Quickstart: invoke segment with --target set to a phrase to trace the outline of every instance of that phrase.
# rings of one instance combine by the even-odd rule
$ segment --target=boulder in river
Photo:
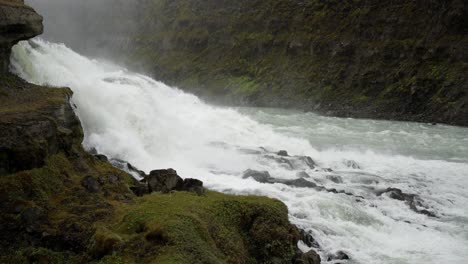
[[[300,240],[304,242],[304,244],[308,246],[309,247],[316,248],[320,248],[320,246],[313,236],[312,236],[311,232],[308,232],[302,229],[300,231]]]
[[[252,178],[256,181],[257,181],[261,183],[269,183],[272,178],[269,173],[268,171],[258,171],[249,169],[245,171],[244,170],[243,177],[244,179],[248,178]]]
[[[313,169],[317,167],[317,165],[311,157],[307,156],[300,156],[299,159],[300,160],[311,169]]]
[[[349,260],[350,258],[345,252],[341,251],[338,251],[332,254],[329,254],[327,258],[327,261],[342,260]]]
[[[311,178],[311,176],[307,173],[305,171],[301,171],[297,173],[296,172],[296,176],[299,178]]]
[[[343,183],[343,180],[341,176],[337,175],[327,175],[326,178],[327,179],[335,183],[339,184]]]
[[[414,194],[408,194],[397,188],[388,188],[385,190],[376,192],[378,196],[380,196],[385,193],[387,193],[390,198],[401,201],[405,201],[408,206],[410,207],[410,209],[417,213],[426,215],[432,217],[438,217],[435,213],[430,211],[426,209],[420,209],[420,207],[425,207],[422,200],[418,195]]]
[[[305,178],[300,178],[298,179],[282,181],[277,181],[280,183],[282,183],[290,186],[299,187],[314,188],[318,185],[313,182],[303,179]]]
[[[288,157],[289,156],[287,151],[285,150],[281,150],[276,154],[279,156]]]

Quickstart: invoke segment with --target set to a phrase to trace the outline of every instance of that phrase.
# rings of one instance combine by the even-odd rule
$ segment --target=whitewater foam
[[[202,179],[209,188],[230,193],[264,195],[282,200],[288,206],[292,222],[311,232],[322,248],[320,252],[326,261],[326,253],[342,250],[351,256],[349,263],[466,263],[468,259],[468,195],[465,190],[468,185],[468,150],[467,129],[447,126],[433,126],[412,123],[332,118],[278,109],[243,108],[237,109],[210,106],[198,98],[145,76],[133,73],[111,64],[89,59],[74,52],[63,45],[37,39],[30,42],[23,42],[15,46],[12,58],[12,70],[21,77],[35,84],[70,87],[74,92],[73,100],[85,131],[84,146],[114,158],[126,160],[146,171],[158,168],[175,168],[182,176]],[[294,179],[300,170],[308,173],[313,181],[331,188],[348,191],[356,196],[352,196],[305,188],[297,188],[278,183],[263,184],[250,179],[242,179],[242,172],[247,169],[268,170],[273,177],[281,179]],[[284,149],[293,155],[311,156],[323,168],[332,168],[333,172],[308,168],[288,169],[273,160],[254,154],[262,147],[273,152]],[[405,192],[419,195],[429,209],[437,213],[438,219],[412,211],[404,202],[392,199],[387,195],[376,195],[375,191],[389,187],[399,188]],[[343,183],[335,183],[326,177],[331,174],[343,178]],[[356,162],[359,168],[351,168],[346,161]]]

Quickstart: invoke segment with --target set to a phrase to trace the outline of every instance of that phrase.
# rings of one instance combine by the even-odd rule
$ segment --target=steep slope
[[[297,108],[341,116],[366,117],[468,125],[468,56],[467,52],[468,40],[467,7],[463,0],[435,1],[376,0],[320,1],[277,0],[271,1],[158,0],[139,2],[147,15],[138,18],[140,27],[133,44],[125,51],[132,55],[130,61],[153,74],[158,78],[214,100],[219,100],[224,103]]]

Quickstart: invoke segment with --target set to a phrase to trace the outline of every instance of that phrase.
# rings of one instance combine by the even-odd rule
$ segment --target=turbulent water
[[[334,118],[278,109],[242,108],[236,109],[210,106],[196,97],[142,75],[133,73],[114,65],[86,58],[61,45],[36,40],[16,45],[12,59],[12,71],[32,83],[71,87],[74,92],[73,103],[85,129],[84,146],[114,158],[126,160],[146,171],[158,168],[174,168],[184,177],[193,177],[203,180],[207,187],[228,193],[263,195],[280,199],[289,207],[290,221],[311,233],[320,245],[320,253],[327,263],[327,255],[340,250],[346,252],[352,259],[346,263],[372,263],[457,264],[468,263],[468,156],[468,129],[441,125],[434,126],[414,123]],[[275,179],[297,179],[299,172],[305,172],[311,177],[305,179],[327,188],[345,191],[349,194],[331,192],[321,189],[293,187],[280,183],[259,183],[251,178],[243,179],[242,174],[246,169],[267,170]],[[388,193],[377,195],[388,187],[401,189],[405,193],[418,195],[420,203],[417,207],[435,213],[436,218],[415,212],[406,202],[390,198]],[[313,169],[290,158],[294,164],[284,163],[275,153],[280,150],[287,150],[290,155],[310,156],[319,166]],[[300,242],[301,249],[307,250],[307,246]]]

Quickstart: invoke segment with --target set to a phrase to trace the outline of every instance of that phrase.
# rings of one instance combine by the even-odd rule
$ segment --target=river
[[[84,147],[114,158],[125,160],[145,171],[161,168],[175,168],[182,177],[199,178],[210,189],[238,195],[263,195],[282,200],[288,207],[291,222],[310,233],[320,246],[319,252],[326,263],[335,263],[326,256],[343,250],[351,259],[339,263],[384,264],[459,264],[468,263],[468,140],[468,128],[415,123],[327,117],[314,114],[281,109],[220,107],[207,104],[195,96],[107,62],[87,58],[62,45],[37,39],[15,46],[12,58],[12,71],[26,80],[36,84],[69,87],[74,91],[73,101],[85,132]],[[249,169],[269,172],[275,183],[261,183],[251,178],[244,179],[243,172]],[[321,188],[299,187],[281,183],[300,178],[313,183]],[[394,198],[388,188],[396,188],[406,195],[403,200]],[[316,162],[313,166],[303,161],[306,156]],[[287,151],[288,156],[277,154],[281,150]],[[308,246],[300,242],[301,249],[307,250]]]

